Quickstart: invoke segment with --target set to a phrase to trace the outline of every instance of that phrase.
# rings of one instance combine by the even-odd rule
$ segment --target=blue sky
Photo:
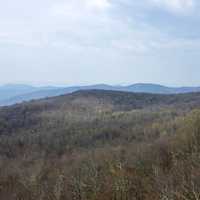
[[[173,86],[194,85],[200,85],[200,28],[199,24],[200,20],[200,14],[198,13],[200,6],[198,0],[55,0],[36,0],[32,1],[22,0],[15,1],[11,0],[0,0],[0,84],[11,83],[25,83],[39,85],[51,84],[52,85],[83,85],[99,83],[118,84],[128,84],[140,82],[157,83]]]

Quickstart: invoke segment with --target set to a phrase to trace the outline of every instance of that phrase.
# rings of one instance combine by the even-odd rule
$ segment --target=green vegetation
[[[63,96],[25,103],[0,109],[0,199],[5,200],[134,200],[200,200],[200,97],[199,93],[176,95],[135,94],[130,93],[94,90],[74,93],[70,95]]]

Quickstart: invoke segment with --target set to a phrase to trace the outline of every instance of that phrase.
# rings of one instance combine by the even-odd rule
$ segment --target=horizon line
[[[78,87],[96,86],[102,85],[116,87],[126,87],[134,85],[154,85],[172,88],[183,88],[187,87],[191,88],[200,87],[200,85],[186,85],[188,84],[182,85],[171,85],[159,83],[148,82],[144,82],[126,83],[121,83],[117,84],[111,83],[94,83],[88,84],[90,83],[84,84],[83,83],[77,84],[64,84],[54,83],[50,83],[42,84],[44,83],[39,84],[33,83],[27,83],[23,82],[19,83],[19,82],[17,83],[4,83],[0,84],[0,87],[11,86],[22,86],[39,87],[37,88],[44,87],[57,87],[61,88]]]

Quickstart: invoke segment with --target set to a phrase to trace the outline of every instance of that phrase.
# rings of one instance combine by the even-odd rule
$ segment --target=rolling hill
[[[94,118],[99,114],[105,113],[120,112],[126,112],[134,110],[158,110],[162,108],[176,109],[176,110],[181,112],[190,110],[196,108],[200,107],[200,93],[174,94],[167,95],[159,94],[136,93],[116,91],[98,90],[84,90],[82,91],[78,91],[70,94],[64,95],[38,100],[33,100],[29,102],[24,102],[24,103],[6,107],[2,107],[0,110],[0,133],[2,134],[5,132],[9,134],[13,132],[16,133],[18,129],[20,130],[25,128],[32,129],[32,125],[37,126],[42,123],[44,119],[47,120],[50,116],[50,122],[52,116],[55,116],[55,122],[60,120],[60,123],[63,123],[64,117],[69,118],[69,120],[76,118],[81,120],[82,118],[86,120],[90,120]],[[57,128],[57,124],[53,127]],[[44,118],[41,116],[47,116]]]
[[[11,105],[25,101],[40,99],[48,97],[52,97],[71,93],[80,90],[92,90],[96,89],[101,90],[105,90],[120,91],[138,93],[145,93],[166,94],[177,94],[181,93],[198,92],[200,91],[200,87],[182,87],[178,88],[172,87],[168,87],[156,84],[135,84],[127,86],[113,86],[104,84],[101,84],[97,85],[86,86],[64,87],[34,87],[26,85],[9,85],[1,86],[0,89],[0,106]]]

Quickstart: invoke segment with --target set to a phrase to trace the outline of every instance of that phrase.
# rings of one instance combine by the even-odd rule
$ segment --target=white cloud
[[[180,13],[185,13],[193,9],[195,5],[195,1],[193,0],[151,0],[154,4],[158,6],[173,12]]]
[[[26,0],[20,0],[16,1],[10,0],[0,0],[2,5],[0,8],[0,53],[1,55],[0,64],[6,71],[2,72],[1,81],[5,77],[7,80],[12,78],[22,80],[26,79],[35,80],[33,76],[41,76],[38,81],[43,80],[48,73],[48,80],[67,81],[78,84],[79,79],[82,81],[86,80],[103,82],[108,78],[110,74],[114,74],[117,81],[121,78],[121,68],[127,69],[127,73],[123,75],[131,80],[139,80],[138,74],[141,74],[141,78],[148,74],[153,74],[149,68],[151,65],[152,67],[165,65],[172,68],[175,64],[179,64],[180,66],[189,64],[190,57],[199,65],[199,60],[195,58],[196,53],[199,52],[200,46],[199,34],[200,30],[197,25],[199,20],[199,16],[195,11],[187,18],[179,18],[162,14],[161,12],[153,12],[155,7],[160,11],[164,9],[174,13],[181,13],[185,14],[194,8],[198,11],[198,0],[55,0],[35,0],[30,2]],[[13,66],[17,67],[16,73],[13,73]],[[91,79],[88,74],[93,72],[94,74]],[[119,72],[117,77],[116,73],[117,68]],[[41,69],[44,73],[38,73]],[[99,73],[102,73],[101,80]],[[105,70],[110,72],[105,74]],[[168,25],[165,21],[169,21]],[[23,71],[24,75],[20,75]],[[3,74],[7,73],[7,77]],[[32,74],[29,69],[32,69]]]
[[[82,18],[82,17],[90,15],[92,13],[98,12],[102,12],[106,11],[110,6],[111,8],[111,2],[110,4],[109,0],[71,0],[65,1],[67,0],[61,0],[63,1],[56,2],[56,3],[52,5],[52,12],[56,15],[64,15],[72,17],[78,17]]]
[[[111,5],[109,1],[107,0],[85,0],[86,6],[90,9],[104,10],[110,7]]]

